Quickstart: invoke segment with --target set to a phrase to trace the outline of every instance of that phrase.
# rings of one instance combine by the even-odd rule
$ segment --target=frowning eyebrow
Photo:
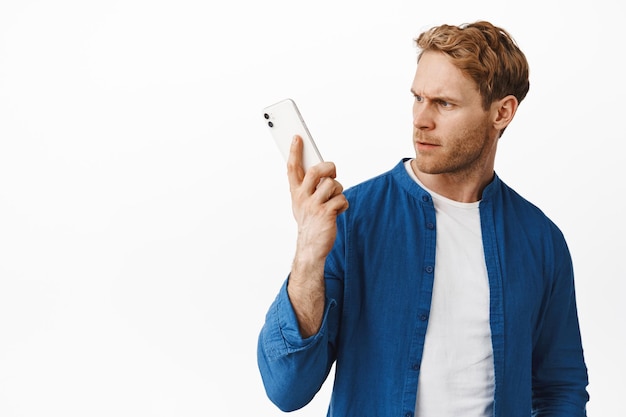
[[[430,96],[423,94],[421,94],[416,91],[412,88],[411,87],[411,92],[413,96],[417,96],[425,98],[431,101],[438,102],[442,102],[455,103],[459,101],[459,100],[453,98],[448,96],[443,95],[437,96]]]

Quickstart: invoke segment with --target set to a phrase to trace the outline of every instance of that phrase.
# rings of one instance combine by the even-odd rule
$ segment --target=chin
[[[430,164],[418,155],[414,160],[412,166],[415,170],[415,168],[420,172],[428,174],[436,173],[436,166],[432,164]]]

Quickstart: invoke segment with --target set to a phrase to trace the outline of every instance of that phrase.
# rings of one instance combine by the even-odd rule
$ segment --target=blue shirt
[[[328,416],[413,417],[421,359],[429,317],[434,274],[437,225],[432,197],[409,177],[402,161],[390,171],[344,191],[351,207],[337,218],[338,234],[325,266],[326,306],[322,327],[316,335],[303,339],[286,291],[286,280],[269,310],[258,340],[258,364],[268,397],[284,412],[304,407],[319,390],[335,362],[335,378]],[[483,192],[479,207],[483,242],[490,289],[490,318],[495,374],[494,417],[580,417],[586,415],[587,391],[587,369],[584,361],[577,314],[571,257],[562,233],[540,210],[503,183],[497,175]]]

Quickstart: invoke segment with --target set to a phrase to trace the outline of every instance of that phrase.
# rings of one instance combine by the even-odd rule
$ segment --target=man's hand
[[[302,336],[307,337],[316,333],[321,325],[325,302],[324,267],[326,257],[332,248],[336,235],[336,217],[348,208],[348,203],[343,193],[343,187],[336,179],[336,168],[332,162],[323,162],[312,167],[305,174],[303,166],[303,142],[297,135],[292,143],[287,164],[293,214],[298,226],[296,253],[288,285],[288,292],[299,322]]]

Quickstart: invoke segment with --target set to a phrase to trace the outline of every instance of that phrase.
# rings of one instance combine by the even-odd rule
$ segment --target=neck
[[[492,181],[495,174],[493,164],[483,167],[480,171],[468,172],[457,172],[437,174],[431,174],[420,171],[414,159],[411,163],[411,167],[416,176],[424,186],[438,194],[455,201],[466,203],[470,203],[482,200],[482,193],[488,184]]]

